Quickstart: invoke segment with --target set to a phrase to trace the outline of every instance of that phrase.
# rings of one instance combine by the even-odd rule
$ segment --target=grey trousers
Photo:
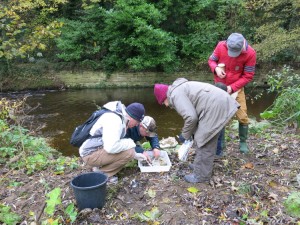
[[[100,148],[98,150],[82,158],[85,163],[89,166],[94,167],[101,167],[100,170],[101,171],[105,173],[110,177],[114,175],[120,171],[126,164],[128,162],[134,158],[135,152],[134,148],[114,154],[110,154],[105,151],[104,149]]]
[[[197,146],[196,150],[196,154],[193,165],[194,165],[194,173],[197,179],[200,179],[200,183],[201,182],[209,181],[212,175],[213,165],[216,152],[217,144],[219,133],[216,135],[209,141],[203,146],[199,148]]]

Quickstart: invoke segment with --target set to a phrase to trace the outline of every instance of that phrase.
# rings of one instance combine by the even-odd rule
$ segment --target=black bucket
[[[73,189],[77,204],[78,209],[81,210],[85,208],[97,208],[101,209],[104,206],[106,197],[106,185],[108,180],[108,176],[105,174],[97,172],[89,172],[91,173],[86,173],[79,175],[76,177],[71,181],[71,185]]]

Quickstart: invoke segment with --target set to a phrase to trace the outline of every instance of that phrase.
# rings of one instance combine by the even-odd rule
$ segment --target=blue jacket
[[[139,125],[132,128],[128,128],[126,133],[125,138],[130,138],[135,142],[137,142],[143,139],[144,137],[144,136],[141,135],[139,131]],[[148,140],[151,146],[153,150],[155,148],[159,149],[160,148],[158,136],[157,135],[154,137],[150,137],[146,136],[147,142]]]

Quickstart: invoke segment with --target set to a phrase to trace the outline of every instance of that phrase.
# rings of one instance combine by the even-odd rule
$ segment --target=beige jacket
[[[185,139],[188,139],[194,135],[194,140],[198,147],[205,145],[210,139],[217,135],[226,124],[235,114],[238,109],[239,105],[229,94],[211,84],[193,81],[189,81],[184,78],[177,78],[168,89],[167,96],[169,102],[169,106],[177,111],[179,115],[181,115],[184,120],[184,125],[182,129],[182,134]]]

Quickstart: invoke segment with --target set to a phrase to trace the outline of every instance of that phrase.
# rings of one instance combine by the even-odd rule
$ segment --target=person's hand
[[[151,163],[151,159],[147,151],[145,151],[144,150],[143,155],[146,156],[147,160],[145,160]]]
[[[135,159],[139,161],[147,161],[147,157],[142,153],[135,153],[134,159]]]
[[[233,92],[231,86],[227,86],[227,91],[229,94],[233,94],[231,93]]]
[[[179,134],[177,137],[180,143],[184,143],[185,142],[185,138],[181,135],[183,134]]]
[[[153,154],[155,158],[158,158],[160,155],[160,150],[155,148],[153,150]]]
[[[222,68],[218,67],[216,67],[215,70],[216,75],[220,78],[222,79],[225,78],[226,74],[224,70]]]

